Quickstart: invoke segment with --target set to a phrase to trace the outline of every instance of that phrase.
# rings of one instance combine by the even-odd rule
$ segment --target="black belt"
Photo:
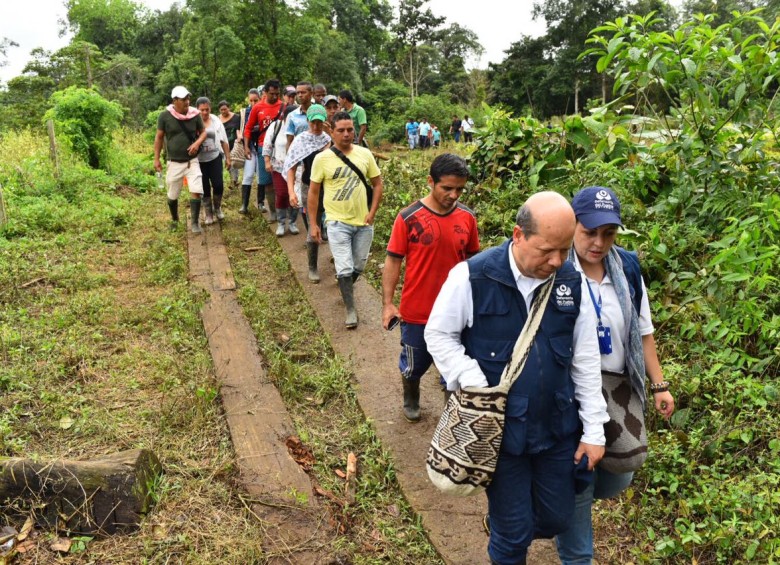
[[[188,163],[193,159],[181,160],[173,159],[169,159],[170,162],[181,163]]]
[[[609,371],[602,370],[601,373],[610,376],[621,378],[626,378],[629,376],[624,372],[625,373],[620,373]]]

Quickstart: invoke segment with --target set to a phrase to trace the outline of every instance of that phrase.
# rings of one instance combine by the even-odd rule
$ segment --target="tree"
[[[533,18],[544,17],[548,28],[547,38],[554,52],[552,73],[568,85],[564,88],[574,95],[573,111],[578,114],[581,106],[579,98],[581,92],[587,97],[593,97],[600,89],[604,98],[607,86],[603,78],[599,79],[595,72],[593,62],[588,59],[579,59],[579,54],[584,50],[589,31],[618,15],[620,4],[620,0],[546,0],[542,3],[534,3]],[[561,89],[556,89],[558,94],[562,94]]]
[[[128,52],[132,50],[140,24],[139,18],[140,6],[131,0],[67,0],[65,5],[67,9],[67,22],[61,22],[64,34],[65,29],[70,29],[74,34],[74,40],[95,44],[101,50],[108,53]]]
[[[399,17],[397,22],[392,28],[398,43],[396,54],[396,60],[402,79],[409,87],[412,103],[418,94],[419,85],[428,75],[430,71],[426,62],[433,59],[429,44],[434,40],[438,27],[444,22],[446,18],[435,16],[429,8],[423,11],[422,7],[429,0],[401,0],[399,4]]]
[[[18,43],[6,37],[4,37],[0,42],[0,67],[6,66],[7,62],[8,50],[13,47],[17,47],[20,45]]]
[[[522,114],[530,114],[540,118],[546,117],[560,112],[560,108],[565,106],[565,95],[553,94],[550,82],[550,70],[555,67],[547,37],[533,38],[525,35],[520,41],[513,43],[506,52],[507,56],[500,64],[491,64],[488,72],[489,82],[489,102],[503,104]]]

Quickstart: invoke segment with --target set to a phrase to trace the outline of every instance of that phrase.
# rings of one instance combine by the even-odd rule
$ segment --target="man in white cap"
[[[178,199],[185,177],[190,191],[191,227],[193,233],[198,234],[202,232],[199,223],[199,217],[203,192],[202,177],[197,155],[207,134],[204,124],[197,109],[189,107],[191,93],[183,86],[177,86],[171,91],[172,103],[158,117],[154,148],[154,167],[158,172],[162,172],[160,154],[164,141],[168,163],[166,178],[168,204],[172,219],[172,229],[178,225]]]

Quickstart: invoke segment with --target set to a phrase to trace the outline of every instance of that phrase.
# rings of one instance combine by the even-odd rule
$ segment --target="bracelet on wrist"
[[[668,392],[670,385],[670,383],[666,381],[663,381],[658,383],[651,383],[649,386],[651,393]]]

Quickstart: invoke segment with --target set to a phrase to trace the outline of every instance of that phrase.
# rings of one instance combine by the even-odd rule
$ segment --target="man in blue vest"
[[[555,276],[554,286],[523,372],[509,391],[503,439],[494,478],[487,490],[490,521],[489,553],[492,564],[525,564],[527,550],[534,538],[549,538],[566,529],[574,508],[575,472],[591,471],[603,456],[605,440],[603,426],[609,419],[601,389],[600,358],[595,330],[597,319],[580,274],[566,258],[571,247],[576,223],[573,211],[566,199],[555,192],[542,192],[530,197],[518,212],[511,240],[485,251],[452,269],[436,300],[425,331],[425,342],[450,391],[465,387],[496,386],[524,324],[536,289],[550,276]]]

